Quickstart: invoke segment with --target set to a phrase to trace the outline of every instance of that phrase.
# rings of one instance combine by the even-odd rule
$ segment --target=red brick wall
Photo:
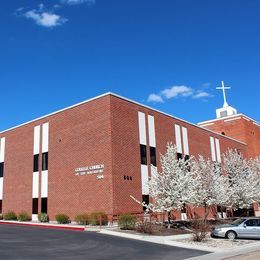
[[[188,128],[188,133],[190,155],[196,155],[200,154],[207,158],[211,158],[210,145],[210,135],[220,139],[221,154],[229,148],[237,148],[243,153],[245,150],[245,145],[242,144],[225,137],[179,120],[119,98],[112,96],[111,99],[112,121],[112,145],[113,161],[114,211],[115,214],[120,214],[124,212],[142,212],[142,207],[131,199],[130,195],[134,196],[136,199],[141,200],[141,170],[139,138],[138,121],[138,111],[154,116],[155,124],[157,163],[159,168],[160,154],[166,153],[166,146],[167,142],[175,142],[174,123]],[[204,209],[194,209],[191,213],[196,213],[202,216],[204,213]],[[123,180],[123,175],[129,175],[133,177],[132,181]],[[147,144],[148,165],[150,165],[149,151],[149,147]],[[148,138],[148,123],[146,118],[146,129]],[[176,218],[180,219],[180,213],[176,212]],[[213,216],[211,211],[209,218]],[[150,176],[150,167],[148,167]]]
[[[7,132],[0,135],[6,137],[6,142],[3,207],[3,211],[14,210],[17,212],[24,210],[31,213],[32,209],[32,185],[33,163],[33,140],[34,126],[47,122],[49,122],[49,165],[48,170],[49,174],[48,191],[48,212],[50,219],[54,219],[56,213],[66,213],[73,219],[77,213],[96,211],[104,211],[109,214],[113,214],[112,199],[111,137],[110,110],[110,96],[104,97],[70,109]],[[96,175],[75,176],[74,168],[98,164],[102,163],[105,165],[104,173],[105,179],[97,180]]]
[[[209,129],[216,132],[220,133],[224,132],[226,136],[228,136],[241,141],[247,144],[247,146],[246,153],[248,157],[251,157],[260,156],[260,127],[251,120],[248,119],[242,116],[238,115],[237,117],[232,117],[232,119],[237,119],[235,120],[230,120],[227,118],[214,121],[209,125],[205,125],[205,128]]]
[[[243,153],[245,145],[195,126],[125,100],[112,95],[102,97],[52,115],[6,132],[0,134],[0,137],[6,137],[3,207],[3,211],[14,210],[18,213],[23,210],[32,213],[32,185],[33,163],[33,139],[34,127],[49,121],[49,165],[48,170],[49,174],[48,191],[48,212],[50,219],[54,220],[55,214],[62,213],[68,214],[72,220],[76,214],[85,212],[104,211],[108,214],[115,215],[127,212],[142,213],[142,207],[130,198],[130,194],[140,201],[142,200],[140,162],[140,152],[138,124],[138,111],[154,116],[155,122],[157,161],[159,166],[160,153],[165,153],[167,141],[175,142],[174,127],[175,123],[188,128],[189,147],[190,153],[195,155],[200,154],[206,157],[210,157],[210,136],[219,138],[221,153],[230,148],[239,148]],[[105,165],[104,174],[104,179],[98,180],[96,175],[75,176],[75,168],[103,163]],[[124,180],[124,175],[131,176],[133,180]],[[147,145],[148,164],[150,166],[149,149]],[[177,219],[181,216],[177,214]]]

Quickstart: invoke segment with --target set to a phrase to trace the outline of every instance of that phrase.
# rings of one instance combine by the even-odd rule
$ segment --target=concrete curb
[[[234,256],[241,255],[259,250],[260,246],[260,241],[246,245],[236,248],[230,248],[226,249],[211,247],[200,245],[196,245],[186,244],[177,240],[191,237],[190,234],[181,235],[161,236],[153,236],[145,235],[129,234],[121,232],[114,231],[108,230],[101,230],[99,233],[104,234],[133,239],[160,244],[185,248],[210,252],[210,254],[205,255],[197,257],[191,258],[189,259],[200,260],[209,260],[207,259],[216,260],[223,259]]]
[[[182,237],[178,239],[182,239],[186,237],[190,237],[190,235],[180,235],[162,236],[158,236],[140,235],[123,233],[115,231],[107,230],[101,230],[100,233],[103,234],[111,235],[121,237],[132,239],[140,240],[142,241],[160,244],[185,248],[190,249],[200,250],[210,252],[215,252],[220,249],[206,247],[202,246],[197,246],[186,244],[187,243],[178,242],[176,237],[180,236]]]
[[[39,223],[27,222],[9,221],[2,221],[1,219],[0,224],[1,225],[8,225],[25,226],[36,227],[40,228],[55,229],[73,230],[76,231],[85,231],[85,227],[84,226],[82,227],[74,225],[69,225],[57,224]]]

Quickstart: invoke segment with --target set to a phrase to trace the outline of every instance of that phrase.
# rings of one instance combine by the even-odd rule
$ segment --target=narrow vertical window
[[[151,164],[154,166],[158,165],[156,163],[156,148],[154,147],[150,147],[150,156]]]
[[[42,198],[41,201],[41,213],[47,213],[47,198]]]
[[[147,206],[149,203],[149,195],[142,195],[142,200]],[[144,205],[143,208],[144,212],[146,209],[146,208]]]
[[[1,162],[0,165],[0,177],[3,177],[4,175],[4,162]]]
[[[32,214],[38,214],[38,198],[33,198],[32,201],[32,206],[33,204],[32,209]]]
[[[35,154],[34,156],[33,167],[33,172],[38,172],[39,170],[39,154]]]
[[[190,165],[188,161],[190,157],[188,156],[190,155],[185,155],[184,157],[186,167],[187,165],[187,169],[190,173],[191,168],[190,170]]]
[[[187,213],[186,204],[184,203],[181,209],[181,213]]]
[[[182,158],[182,153],[177,153],[177,160],[181,160]]]
[[[147,156],[146,149],[146,145],[142,145],[141,143],[140,148],[141,162],[141,164],[146,165],[147,165]]]
[[[2,212],[2,200],[0,200],[0,215]]]
[[[43,171],[48,170],[48,152],[44,152],[46,153],[42,153],[42,169]]]

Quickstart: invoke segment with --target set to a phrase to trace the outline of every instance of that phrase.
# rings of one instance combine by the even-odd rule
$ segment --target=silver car
[[[213,237],[224,237],[234,240],[232,239],[239,238],[259,238],[260,240],[260,218],[254,217],[249,217],[247,218],[240,218],[234,221],[230,224],[221,225],[217,226],[212,230],[211,235]]]

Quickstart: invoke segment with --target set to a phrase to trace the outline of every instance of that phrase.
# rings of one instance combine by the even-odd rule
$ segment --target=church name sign
[[[83,167],[75,168],[75,175],[78,176],[86,175],[97,174],[102,174],[104,171],[104,164],[98,164],[96,165],[87,166]],[[97,177],[98,179],[102,179],[105,177],[102,175],[98,175]]]

